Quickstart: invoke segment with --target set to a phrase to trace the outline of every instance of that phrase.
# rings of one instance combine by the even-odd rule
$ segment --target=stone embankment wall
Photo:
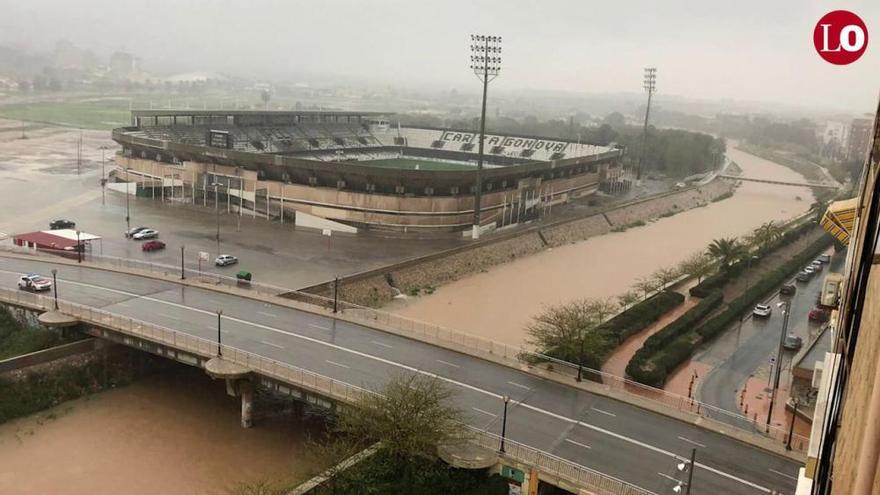
[[[378,308],[390,301],[398,291],[405,294],[432,292],[434,288],[469,275],[485,271],[491,267],[542,251],[547,248],[581,241],[638,223],[703,206],[719,198],[732,193],[735,187],[734,182],[719,179],[702,186],[662,194],[630,202],[587,217],[534,227],[504,237],[500,237],[407,261],[345,278],[340,281],[339,300]],[[305,289],[306,292],[332,297],[332,281]]]

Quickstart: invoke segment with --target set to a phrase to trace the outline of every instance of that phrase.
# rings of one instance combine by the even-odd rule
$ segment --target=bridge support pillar
[[[241,399],[241,424],[242,428],[251,428],[253,425],[253,395],[254,391],[253,384],[247,380],[241,380],[239,383],[239,388]]]

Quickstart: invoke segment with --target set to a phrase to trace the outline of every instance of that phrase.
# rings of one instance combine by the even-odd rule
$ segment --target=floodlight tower
[[[637,167],[637,177],[636,175],[637,184],[640,184],[643,160],[646,153],[647,130],[652,96],[656,89],[656,68],[644,68],[644,80],[643,84],[644,90],[648,93],[648,97],[644,123],[642,145]]]
[[[478,157],[474,205],[474,217],[472,235],[472,239],[478,239],[480,231],[482,176],[484,153],[485,124],[487,91],[488,83],[495,79],[499,74],[501,66],[501,36],[471,35],[471,62],[470,66],[476,77],[483,83],[482,104],[478,152]]]

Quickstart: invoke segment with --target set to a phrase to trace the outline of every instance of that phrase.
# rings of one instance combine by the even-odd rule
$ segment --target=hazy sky
[[[0,41],[49,48],[59,37],[103,53],[122,48],[158,63],[177,62],[188,69],[308,79],[313,74],[345,75],[360,79],[425,84],[445,88],[469,88],[477,83],[468,69],[469,33],[499,34],[504,37],[502,75],[493,86],[502,89],[552,89],[591,92],[640,91],[643,66],[658,67],[658,92],[696,98],[764,100],[861,112],[874,110],[880,89],[880,0],[862,0],[827,2],[796,0],[683,1],[493,0],[486,1],[318,0],[305,1],[239,0],[0,0]],[[826,11],[840,8],[852,10],[863,18],[870,34],[867,52],[856,64],[839,67],[828,64],[815,53],[812,42],[813,26]]]

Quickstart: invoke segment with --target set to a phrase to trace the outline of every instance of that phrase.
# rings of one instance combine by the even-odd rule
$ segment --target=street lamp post
[[[76,231],[77,240],[77,244],[76,248],[77,252],[77,257],[78,263],[82,263],[82,247],[80,237],[81,233],[80,229]]]
[[[337,275],[334,280],[333,301],[333,314],[337,313],[338,309],[338,296],[339,282],[339,278]]]
[[[216,225],[216,242],[217,256],[221,255],[220,250],[220,220],[219,197],[219,182],[215,182],[213,183],[215,195]]]
[[[131,229],[130,218],[130,195],[129,184],[130,186],[129,178],[128,169],[126,169],[126,195],[125,193],[126,201],[126,214],[125,218],[126,224],[126,236],[130,233]],[[136,193],[137,191],[137,184],[136,186]]]
[[[217,355],[218,357],[222,356],[222,350],[221,331],[221,327],[222,309],[217,311],[217,342],[218,346],[217,351]]]
[[[583,363],[584,354],[585,336],[582,328],[580,331],[579,353],[578,364],[578,369],[576,381],[580,382],[582,381]]]
[[[793,411],[792,418],[790,424],[788,436],[786,445],[785,449],[790,451],[791,449],[794,425],[797,418],[797,413],[799,402],[797,398],[794,398],[793,403]]]
[[[483,86],[482,99],[476,180],[474,195],[474,215],[472,235],[472,239],[478,239],[480,234],[481,201],[482,185],[482,174],[484,155],[485,125],[487,94],[488,83],[495,79],[500,72],[501,56],[501,36],[471,35],[471,62],[470,67]]]
[[[57,311],[59,308],[58,304],[57,283],[57,269],[53,268],[51,271],[53,278],[54,305],[54,309]]]
[[[184,264],[185,256],[185,245],[181,245],[181,280],[185,280],[185,268]]]
[[[508,404],[510,400],[510,397],[504,394],[503,399],[504,406],[503,413],[502,429],[501,436],[500,447],[499,452],[504,453],[505,451],[506,424],[507,418]]]
[[[773,409],[779,385],[781,370],[782,355],[784,348],[784,342],[788,327],[790,311],[790,301],[782,301],[776,305],[783,308],[783,325],[778,346],[777,356],[776,357],[774,382],[766,422],[766,429],[769,431]]]
[[[106,176],[105,175],[105,152],[108,148],[107,146],[103,145],[99,148],[102,152],[102,159],[101,180],[100,180],[102,191],[102,205],[106,204],[105,203]]]

